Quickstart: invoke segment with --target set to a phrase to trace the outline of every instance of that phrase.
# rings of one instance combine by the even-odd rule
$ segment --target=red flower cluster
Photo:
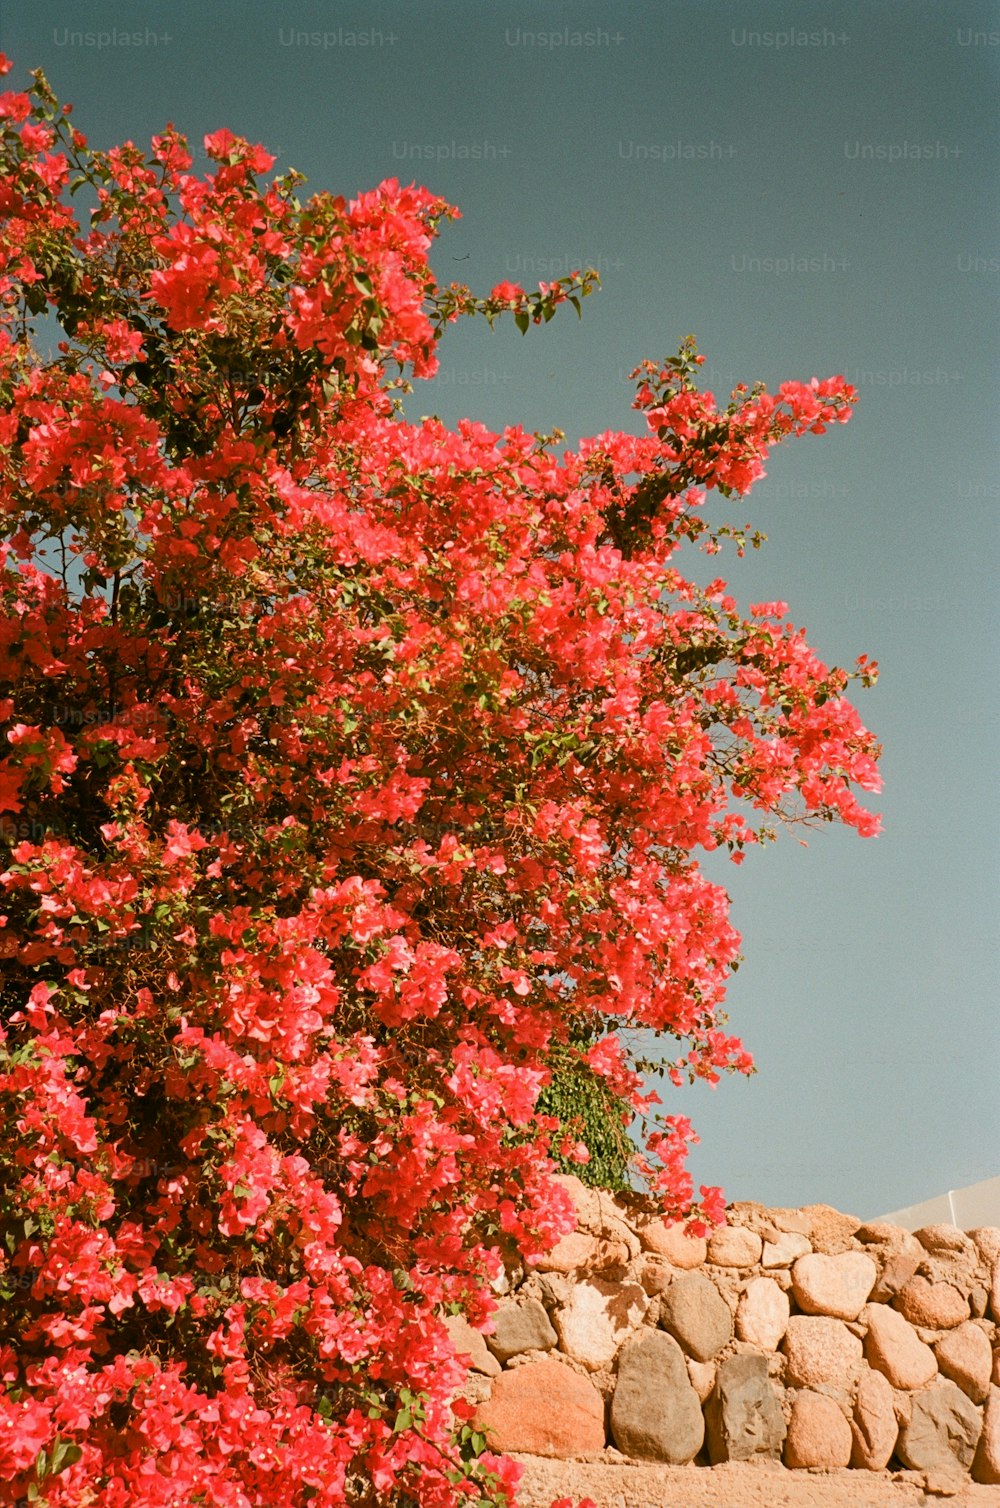
[[[823,665],[773,602],[741,619],[723,581],[699,591],[672,564],[685,541],[712,551],[745,532],[703,519],[705,489],[745,493],[776,441],[846,419],[855,395],[840,379],[737,392],[724,412],[695,387],[693,341],[662,368],[640,368],[646,436],[607,432],[558,455],[551,437],[403,420],[394,391],[435,370],[437,339],[460,314],[538,324],[595,286],[589,273],[527,291],[503,282],[485,299],[435,282],[426,255],[448,204],[391,180],[350,203],[321,193],[300,204],[295,173],[259,186],[271,155],[225,131],[205,140],[216,171],[195,178],[185,140],[171,128],[141,150],[91,151],[38,73],[29,92],[0,97],[4,222],[0,238],[0,809],[6,853],[0,872],[0,1235],[0,1481],[7,1499],[36,1495],[54,1508],[249,1508],[512,1500],[519,1471],[475,1434],[443,1316],[458,1311],[486,1329],[503,1261],[548,1250],[573,1219],[548,1153],[565,1144],[558,1122],[536,1111],[554,1050],[589,1023],[588,1067],[640,1110],[650,1103],[613,1030],[647,1026],[683,1043],[672,1078],[752,1068],[718,1014],[739,947],[723,890],[699,873],[695,851],[727,847],[735,862],[765,835],[749,817],[838,818],[866,834],[878,826],[852,792],[878,789],[877,746],[843,695],[850,675]],[[703,1224],[722,1217],[719,1189],[692,1205],[686,1118],[667,1117],[636,1164],[671,1214]],[[32,319],[55,318],[64,333],[55,361],[36,353]],[[84,230],[63,192],[81,184],[95,204]]]

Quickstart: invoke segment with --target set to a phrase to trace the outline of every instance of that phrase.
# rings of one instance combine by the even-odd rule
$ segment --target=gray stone
[[[895,1451],[906,1466],[914,1470],[947,1476],[967,1471],[971,1467],[982,1426],[982,1415],[955,1383],[946,1380],[914,1395],[909,1422],[901,1429]]]
[[[626,1456],[678,1465],[688,1464],[698,1453],[704,1441],[704,1420],[698,1396],[689,1379],[683,1354],[675,1340],[662,1332],[647,1327],[631,1337],[622,1348],[618,1360],[618,1373],[611,1405],[610,1423],[614,1443]]]
[[[679,1273],[661,1299],[660,1326],[671,1334],[695,1360],[703,1362],[710,1360],[733,1338],[733,1315],[728,1305],[710,1279],[699,1271]]]
[[[457,1355],[470,1355],[472,1370],[492,1377],[500,1372],[500,1364],[487,1348],[486,1341],[482,1333],[472,1327],[462,1315],[445,1316],[444,1322]]]
[[[461,1398],[477,1407],[491,1396],[493,1382],[492,1376],[474,1370],[469,1372],[465,1381],[457,1389],[453,1398]],[[494,1358],[490,1357],[490,1361],[497,1367],[497,1375],[501,1375],[501,1370]]]
[[[487,1345],[499,1362],[505,1364],[514,1356],[527,1351],[539,1350],[547,1351],[556,1346],[558,1338],[542,1303],[534,1298],[522,1302],[510,1301],[499,1305],[494,1313],[495,1333],[485,1337]]]
[[[746,1354],[731,1356],[719,1366],[715,1386],[704,1409],[709,1460],[713,1465],[729,1460],[744,1461],[758,1455],[776,1457],[780,1455],[786,1432],[786,1426],[781,1407],[769,1376],[767,1360],[763,1355]]]

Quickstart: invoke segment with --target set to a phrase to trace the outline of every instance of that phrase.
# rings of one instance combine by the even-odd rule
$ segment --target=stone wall
[[[1000,1483],[1000,1229],[932,1225],[913,1234],[882,1221],[866,1224],[822,1204],[795,1210],[736,1203],[707,1242],[665,1225],[640,1196],[610,1195],[561,1176],[577,1207],[577,1229],[527,1272],[513,1261],[502,1281],[494,1333],[483,1336],[458,1316],[447,1321],[456,1349],[472,1359],[465,1394],[477,1407],[476,1423],[496,1451],[576,1460],[711,1465],[729,1461],[772,1460],[794,1469],[852,1467],[864,1472],[903,1472],[944,1489],[961,1482]]]

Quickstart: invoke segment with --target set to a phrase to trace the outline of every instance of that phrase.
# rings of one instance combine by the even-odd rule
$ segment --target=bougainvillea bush
[[[435,372],[438,337],[464,315],[539,324],[595,286],[587,273],[527,291],[502,282],[486,297],[436,283],[427,256],[440,223],[458,212],[424,189],[388,181],[348,203],[325,192],[299,202],[296,173],[265,182],[272,156],[222,129],[204,141],[214,171],[197,177],[184,138],[169,126],[150,146],[92,150],[38,72],[28,91],[2,94],[0,503],[3,517],[0,648],[0,955],[0,1480],[4,1499],[102,1507],[506,1503],[519,1473],[476,1435],[442,1316],[460,1312],[487,1327],[504,1261],[548,1250],[573,1221],[550,1156],[587,1158],[537,1099],[573,1045],[619,1100],[648,1114],[634,1172],[667,1215],[702,1225],[721,1219],[721,1190],[694,1190],[683,1166],[690,1122],[657,1114],[616,1028],[650,1028],[674,1043],[665,1065],[672,1080],[752,1069],[748,1053],[720,1028],[727,978],[740,957],[724,890],[701,875],[695,854],[725,847],[735,862],[783,821],[838,818],[867,836],[879,827],[854,792],[878,790],[877,747],[843,692],[876,668],[828,669],[774,601],[739,612],[722,579],[700,590],[677,572],[680,547],[746,546],[744,528],[706,521],[706,494],[745,495],[775,442],[847,420],[856,394],[839,377],[736,390],[724,409],[696,386],[696,346],[635,372],[643,435],[607,431],[566,450],[560,437],[404,420],[399,392]]]

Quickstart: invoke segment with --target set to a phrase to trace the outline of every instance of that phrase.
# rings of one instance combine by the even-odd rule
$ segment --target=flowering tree
[[[529,293],[503,282],[485,298],[435,282],[426,256],[440,222],[458,213],[423,189],[388,181],[350,203],[321,193],[300,204],[294,172],[262,185],[273,158],[224,130],[205,139],[215,172],[195,177],[185,139],[168,127],[150,149],[91,150],[38,72],[29,91],[2,94],[0,503],[2,507],[0,997],[0,1483],[52,1506],[410,1504],[505,1503],[518,1468],[482,1449],[441,1316],[459,1311],[486,1326],[505,1251],[540,1254],[573,1223],[549,1154],[585,1156],[536,1105],[555,1054],[585,1036],[587,1066],[637,1110],[651,1106],[615,1028],[648,1027],[679,1042],[672,1080],[753,1066],[719,1013],[739,949],[723,890],[700,875],[694,853],[726,846],[735,863],[779,821],[838,818],[868,836],[878,825],[853,792],[878,789],[877,746],[843,693],[877,668],[827,669],[773,601],[740,614],[722,579],[698,590],[673,564],[683,543],[746,545],[746,531],[705,521],[705,492],[743,496],[775,442],[848,419],[855,394],[840,378],[736,390],[725,410],[697,388],[695,346],[636,371],[645,435],[606,432],[558,454],[557,437],[402,419],[397,391],[435,372],[437,339],[460,315],[511,316],[522,330],[592,291],[594,277],[577,274]],[[690,1123],[672,1115],[657,1121],[635,1166],[667,1214],[701,1223],[721,1218],[721,1190],[694,1191],[683,1164]]]

